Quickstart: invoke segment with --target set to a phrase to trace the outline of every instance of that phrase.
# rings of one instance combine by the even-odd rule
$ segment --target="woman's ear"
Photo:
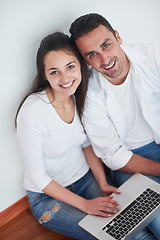
[[[45,74],[44,73],[44,77],[45,81],[49,81],[48,80]]]
[[[117,30],[115,30],[115,35],[117,39],[117,40],[121,46],[122,43],[122,40]]]

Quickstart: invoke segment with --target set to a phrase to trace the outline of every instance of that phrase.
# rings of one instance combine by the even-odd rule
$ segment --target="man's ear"
[[[122,40],[117,30],[115,30],[115,35],[117,39],[117,40],[121,46],[122,43]]]

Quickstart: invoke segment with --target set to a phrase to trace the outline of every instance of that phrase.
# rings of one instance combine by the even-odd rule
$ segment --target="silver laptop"
[[[145,176],[139,173],[136,173],[129,179],[123,184],[119,188],[121,192],[120,194],[113,194],[115,200],[120,203],[119,211],[111,217],[107,218],[102,217],[98,216],[88,215],[79,222],[80,226],[98,239],[103,240],[121,240],[125,239],[127,240],[131,239],[140,231],[152,221],[156,216],[160,215],[160,184],[159,184]]]

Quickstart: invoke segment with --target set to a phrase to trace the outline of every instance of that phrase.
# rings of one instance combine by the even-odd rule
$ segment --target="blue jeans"
[[[27,191],[28,198],[33,215],[35,216],[39,223],[49,229],[64,235],[79,239],[88,240],[95,240],[96,238],[80,227],[79,228],[78,222],[87,215],[87,214],[67,204],[49,196],[44,193],[39,193]],[[82,178],[66,188],[80,196],[81,196],[87,199],[92,199],[101,196],[101,192],[97,183],[91,171],[90,171],[82,177]]]
[[[132,152],[139,155],[155,161],[160,162],[160,145],[153,142],[151,143],[146,145],[142,147],[132,150]],[[113,175],[115,183],[119,186],[132,176],[131,174],[125,173],[118,171],[113,171]],[[160,239],[160,216],[159,216],[152,222],[146,227],[150,229],[150,231],[155,235],[158,240]],[[144,239],[147,240],[156,238],[151,237],[151,233],[147,230],[149,229],[144,229],[144,231],[140,232],[135,238],[136,240],[140,239],[140,240]],[[157,182],[160,183],[160,176],[148,176],[148,177]]]

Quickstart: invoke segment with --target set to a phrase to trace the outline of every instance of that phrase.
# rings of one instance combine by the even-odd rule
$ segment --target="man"
[[[122,40],[117,30],[114,30],[107,20],[100,15],[91,13],[80,17],[73,22],[70,29],[71,37],[75,42],[81,54],[89,65],[92,67],[92,75],[89,82],[84,111],[83,121],[85,128],[95,152],[108,167],[112,169],[116,182],[120,185],[130,177],[134,173],[139,172],[149,176],[156,181],[160,183],[160,51],[150,46],[137,45],[133,46],[130,45],[122,46]]]

